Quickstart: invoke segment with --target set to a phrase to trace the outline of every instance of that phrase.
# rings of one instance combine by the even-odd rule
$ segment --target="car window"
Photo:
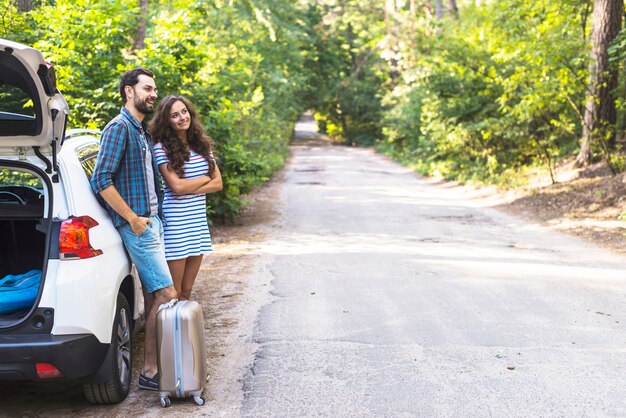
[[[4,205],[43,205],[43,201],[41,198],[43,195],[43,184],[41,178],[34,174],[29,172],[20,171],[13,168],[0,167],[0,213]]]
[[[29,135],[37,135],[41,132],[42,126],[41,104],[35,83],[22,63],[8,53],[0,53],[0,136]]]
[[[30,97],[27,92],[18,87],[10,85],[6,83],[0,83],[0,117],[4,120],[33,120],[35,116],[32,99]]]
[[[84,171],[88,178],[91,179],[94,169],[96,162],[99,149],[99,144],[94,143],[82,147],[76,150],[78,156]]]
[[[31,173],[18,170],[11,168],[0,168],[0,187],[23,186],[29,186],[38,189],[43,189],[42,179]]]
[[[36,117],[32,100],[28,93],[20,88],[0,81],[0,124],[3,128],[0,136],[19,135],[33,135],[36,129]]]

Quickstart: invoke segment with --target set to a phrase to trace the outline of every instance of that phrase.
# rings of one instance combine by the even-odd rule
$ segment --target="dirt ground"
[[[530,220],[560,231],[577,236],[620,254],[626,254],[626,219],[620,219],[620,214],[626,211],[626,172],[613,176],[603,162],[581,169],[574,168],[572,161],[557,167],[557,183],[553,185],[547,176],[535,180],[531,186],[510,193],[505,203],[497,206],[501,210]]]
[[[143,357],[143,330],[137,334],[134,347],[133,377],[130,394],[124,402],[116,405],[97,406],[89,404],[83,395],[81,385],[71,382],[27,382],[0,381],[0,417],[26,416],[31,417],[55,417],[78,416],[101,417],[136,417],[153,416],[184,417],[195,416],[238,417],[243,395],[242,391],[243,381],[256,352],[256,346],[252,340],[254,322],[258,309],[268,301],[270,284],[268,278],[262,274],[248,274],[260,268],[255,249],[264,238],[269,228],[276,228],[279,207],[276,203],[282,174],[278,173],[272,180],[248,197],[250,205],[231,225],[215,225],[211,227],[214,252],[205,257],[194,287],[192,298],[200,302],[203,307],[209,378],[205,388],[204,396],[208,402],[202,407],[198,407],[191,399],[173,400],[170,408],[164,409],[160,406],[158,393],[140,390],[136,385]]]

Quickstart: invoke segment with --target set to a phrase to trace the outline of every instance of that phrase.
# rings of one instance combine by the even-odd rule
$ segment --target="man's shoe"
[[[154,376],[151,378],[146,377],[142,372],[139,376],[138,382],[138,386],[142,389],[156,391],[160,390],[159,389],[159,378],[158,373]]]

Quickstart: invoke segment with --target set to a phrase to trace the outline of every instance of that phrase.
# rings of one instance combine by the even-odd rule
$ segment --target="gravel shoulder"
[[[533,186],[515,192],[496,208],[563,232],[577,236],[611,251],[622,255],[626,255],[626,220],[620,219],[620,215],[626,211],[626,172],[613,176],[604,163],[599,163],[583,169],[573,168],[571,162],[558,167],[557,184],[551,184],[548,178],[539,179]]]

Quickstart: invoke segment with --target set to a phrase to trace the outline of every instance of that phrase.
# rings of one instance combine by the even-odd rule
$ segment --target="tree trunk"
[[[450,14],[451,14],[453,18],[458,19],[459,17],[459,12],[456,0],[449,0],[448,5]]]
[[[443,4],[443,0],[436,0],[435,3],[435,18],[439,20],[443,18],[444,12]]]
[[[424,10],[425,14],[429,19],[432,18],[433,14],[433,9],[432,0],[424,0]]]
[[[134,42],[132,50],[142,50],[145,46],[145,40],[147,20],[148,0],[139,0],[139,2],[141,13],[139,20]]]
[[[398,36],[398,32],[396,26],[397,10],[397,4],[396,0],[387,0],[388,12],[388,21],[389,23],[387,36],[388,36],[389,59],[390,71],[390,78],[393,80],[397,78],[400,74],[398,66],[398,54],[397,50]]]
[[[386,27],[386,38],[387,46],[388,48],[391,41],[391,29],[390,16],[391,0],[385,0],[384,15],[384,19]]]
[[[581,142],[581,148],[575,163],[578,167],[590,164],[592,155],[591,148],[592,141],[597,137],[602,141],[607,141],[606,146],[611,147],[614,142],[614,132],[611,132],[616,119],[616,108],[614,95],[614,90],[617,85],[617,70],[609,66],[608,47],[620,30],[622,15],[624,7],[623,0],[595,0],[592,19],[591,50],[591,58],[589,68],[590,77],[588,87],[588,96],[586,102],[583,131]]]
[[[16,3],[17,9],[21,12],[27,12],[33,9],[37,6],[34,1],[30,0],[17,0]]]
[[[417,20],[417,7],[416,0],[410,0],[409,5],[410,16],[409,19],[411,35],[411,40],[412,50],[414,50],[415,46],[414,44],[417,30],[416,26]]]

